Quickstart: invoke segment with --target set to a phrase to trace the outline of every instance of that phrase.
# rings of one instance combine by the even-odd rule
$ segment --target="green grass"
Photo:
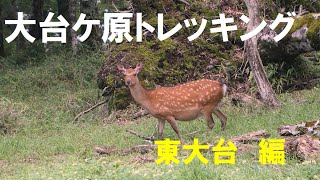
[[[211,151],[202,154],[209,160],[209,164],[205,165],[196,160],[186,166],[182,163],[175,165],[157,165],[153,162],[149,163],[141,163],[135,159],[142,156],[157,159],[156,151],[146,155],[134,154],[126,156],[115,155],[107,156],[97,156],[94,152],[95,145],[103,145],[115,148],[122,149],[145,143],[141,140],[125,132],[127,128],[147,135],[151,134],[156,123],[155,117],[146,117],[123,124],[105,122],[106,114],[103,107],[81,117],[79,123],[73,123],[73,118],[77,113],[101,100],[96,89],[96,74],[102,63],[102,56],[98,54],[89,55],[81,57],[63,56],[49,56],[39,65],[29,65],[25,67],[14,67],[6,66],[0,72],[0,117],[8,129],[7,135],[1,132],[0,139],[0,179],[139,179],[143,178],[150,179],[253,179],[320,179],[320,168],[319,163],[308,162],[302,163],[292,157],[287,157],[285,165],[260,165],[258,161],[258,152],[237,154],[236,165],[214,165]],[[214,143],[220,138],[228,138],[252,131],[264,129],[270,132],[274,138],[279,137],[276,131],[280,125],[296,123],[320,118],[320,89],[316,88],[311,90],[279,95],[283,104],[282,108],[275,109],[231,106],[227,97],[222,109],[229,116],[226,132],[220,132],[220,124],[215,117],[216,125],[210,134],[201,133],[196,136],[200,142],[207,141]],[[177,123],[182,135],[199,130],[206,130],[206,122],[202,119],[194,121]],[[175,139],[176,135],[167,123],[164,132],[165,137]],[[178,158],[182,161],[189,152],[182,150]],[[183,136],[187,142],[192,142],[190,138]]]

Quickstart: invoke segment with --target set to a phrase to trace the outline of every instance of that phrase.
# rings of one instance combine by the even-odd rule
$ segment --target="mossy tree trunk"
[[[257,42],[257,36],[255,36],[245,41],[245,49],[246,57],[248,60],[256,82],[262,100],[267,104],[271,106],[280,106],[280,102],[277,99],[270,83],[268,79],[267,78],[265,70],[261,59],[259,54]],[[259,18],[259,0],[245,0],[246,5],[248,9],[249,16],[250,22],[249,22],[247,27],[247,31],[250,32],[256,28],[259,24],[260,23]]]

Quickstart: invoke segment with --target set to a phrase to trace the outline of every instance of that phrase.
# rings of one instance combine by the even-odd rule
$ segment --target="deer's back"
[[[174,115],[176,119],[181,120],[190,120],[196,118],[201,112],[203,108],[208,107],[214,107],[220,102],[223,97],[223,89],[221,84],[217,81],[205,79],[194,81],[172,87],[162,87],[148,92],[150,102],[152,105],[151,113],[156,115],[158,114],[161,116]]]

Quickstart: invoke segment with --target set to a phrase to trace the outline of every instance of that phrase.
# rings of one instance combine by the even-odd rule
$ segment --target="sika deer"
[[[217,107],[221,101],[226,92],[226,85],[222,84],[217,81],[205,79],[190,82],[172,87],[165,87],[157,88],[154,90],[147,90],[142,87],[137,76],[144,66],[140,63],[134,68],[125,69],[122,65],[118,65],[118,70],[122,72],[125,76],[125,84],[129,87],[131,94],[136,102],[149,111],[151,115],[158,119],[158,135],[162,140],[163,129],[166,121],[168,121],[180,140],[182,140],[179,131],[177,127],[176,120],[185,121],[193,120],[202,115],[205,117],[208,126],[208,130],[212,130],[214,123],[212,116],[212,112],[220,119],[222,131],[225,129],[227,120],[226,116]]]

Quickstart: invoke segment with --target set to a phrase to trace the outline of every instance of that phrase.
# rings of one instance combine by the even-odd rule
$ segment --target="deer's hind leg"
[[[207,113],[205,113],[204,116],[207,122],[207,126],[208,126],[207,130],[208,132],[212,130],[215,124],[212,116],[211,112]]]
[[[202,114],[203,114],[207,122],[207,127],[208,125],[207,132],[208,132],[212,130],[215,124],[212,116],[212,107],[208,106],[206,107],[202,110]]]
[[[220,119],[221,123],[221,130],[224,131],[225,130],[227,121],[227,117],[217,108],[215,109],[214,109],[213,113]]]

